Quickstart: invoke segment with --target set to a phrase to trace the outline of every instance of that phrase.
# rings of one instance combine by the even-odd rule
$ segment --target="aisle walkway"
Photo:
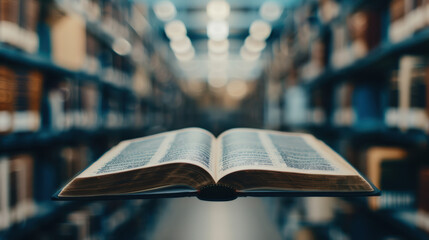
[[[265,239],[276,240],[280,239],[280,235],[275,226],[267,214],[266,208],[261,199],[253,198],[245,198],[239,199],[229,202],[207,202],[201,201],[195,198],[183,198],[181,199],[174,199],[169,202],[160,219],[154,235],[155,240],[240,240],[256,240]]]

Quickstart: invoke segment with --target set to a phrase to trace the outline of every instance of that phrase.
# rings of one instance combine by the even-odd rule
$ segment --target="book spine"
[[[424,168],[420,169],[419,176],[419,182],[418,201],[418,208],[419,210],[424,212],[429,215],[429,192],[426,190],[429,189],[429,167],[422,167]]]
[[[5,156],[1,156],[0,159],[0,213],[0,231],[8,228],[10,224],[9,207],[9,191],[10,186],[9,179],[9,159]]]
[[[38,37],[35,31],[39,12],[37,0],[2,0],[0,3],[0,42],[3,42],[10,46],[32,53],[36,52],[38,45]]]
[[[428,134],[429,132],[429,65],[426,69],[426,74],[425,78],[426,90],[426,117],[428,120],[426,127]],[[428,7],[429,9],[429,4]]]
[[[14,117],[13,132],[21,132],[36,131],[40,128],[41,122],[41,118],[40,109],[42,92],[43,76],[38,72],[30,72],[22,70],[16,70],[14,75],[17,81],[16,99],[14,109]]]
[[[385,125],[391,128],[396,128],[398,127],[399,115],[399,90],[398,75],[398,71],[393,71],[389,82],[388,97],[388,104],[386,109],[385,110]]]
[[[10,174],[9,172],[11,188],[10,189],[10,218],[12,224],[16,224],[21,222],[33,215],[34,215],[35,207],[32,190],[33,188],[33,160],[31,156],[21,154],[23,155],[17,155],[12,157],[10,165]]]
[[[6,67],[0,66],[0,125],[0,134],[10,133],[13,129],[13,115],[16,98],[16,81],[12,70]]]

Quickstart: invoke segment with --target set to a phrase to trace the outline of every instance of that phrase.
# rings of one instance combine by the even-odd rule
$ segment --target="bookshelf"
[[[377,65],[382,65],[382,67],[387,68],[381,64],[389,60],[396,59],[400,56],[406,54],[414,54],[423,49],[424,51],[424,45],[429,42],[429,28],[419,32],[405,40],[398,43],[386,43],[373,50],[366,56],[352,63],[347,66],[336,69],[334,68],[327,68],[323,73],[316,77],[307,81],[303,85],[309,88],[315,88],[320,87],[325,84],[335,84],[340,82],[350,76],[357,74],[362,74],[362,71],[380,71],[380,66],[377,69]],[[391,68],[394,63],[390,62],[390,68]]]
[[[427,211],[421,203],[425,202],[424,190],[418,189],[423,180],[401,177],[401,170],[393,170],[388,159],[377,159],[376,154],[384,155],[383,151],[403,151],[408,155],[397,162],[404,172],[409,170],[412,176],[419,176],[428,165],[429,137],[428,93],[426,89],[429,83],[426,73],[428,53],[426,46],[429,42],[429,26],[420,11],[427,8],[426,3],[418,6],[418,1],[406,0],[362,1],[302,1],[292,11],[295,15],[287,19],[288,28],[284,29],[279,40],[273,42],[269,65],[284,66],[264,73],[263,78],[270,79],[265,85],[265,89],[278,89],[279,85],[284,90],[279,93],[267,91],[269,97],[277,100],[269,104],[267,116],[280,111],[278,128],[290,131],[308,132],[323,140],[335,150],[351,162],[354,167],[368,176],[370,172],[378,172],[384,194],[376,208],[367,198],[357,201],[352,199],[330,200],[335,207],[327,211],[321,210],[314,214],[305,213],[311,207],[328,208],[322,199],[301,203],[293,200],[284,202],[279,212],[283,212],[279,222],[280,229],[300,228],[324,239],[356,239],[392,237],[402,239],[428,239]],[[392,12],[398,2],[412,7],[399,14]],[[294,211],[305,212],[298,217],[299,221],[288,223],[288,214],[298,214]],[[403,182],[392,182],[392,176],[385,175],[389,170]],[[401,198],[410,200],[406,203],[399,203]],[[294,238],[286,232],[284,238]],[[380,167],[372,163],[382,161]],[[421,115],[423,124],[418,124]],[[422,16],[420,22],[416,16]],[[404,85],[408,80],[410,85]]]
[[[26,53],[13,49],[9,49],[0,45],[0,59],[11,63],[18,64],[21,66],[25,66],[30,68],[39,70],[46,73],[55,75],[66,76],[71,78],[71,80],[78,81],[81,79],[84,79],[89,82],[93,82],[102,86],[110,88],[116,90],[122,91],[132,95],[134,94],[132,90],[117,86],[114,85],[102,80],[100,76],[96,74],[90,74],[83,71],[74,71],[60,66],[56,64],[51,60],[45,57],[39,55],[35,55]]]
[[[388,228],[394,229],[407,239],[427,239],[427,233],[416,226],[415,220],[417,213],[414,209],[406,209],[398,211],[390,211],[384,210],[378,211],[374,211],[367,206],[365,199],[357,199],[345,198],[344,200],[358,208],[359,211],[370,218],[373,219]]]
[[[51,223],[54,219],[58,219],[60,216],[77,209],[83,205],[75,203],[55,204],[50,204],[46,203],[39,206],[39,209],[35,215],[28,219],[24,222],[16,224],[1,232],[0,236],[5,239],[22,239],[35,231],[46,224]]]
[[[84,142],[88,142],[97,138],[104,137],[109,137],[113,136],[118,137],[121,139],[125,139],[144,136],[145,135],[145,129],[124,128],[114,130],[102,129],[90,131],[78,130],[70,130],[62,132],[54,131],[42,131],[34,133],[15,134],[11,134],[7,136],[2,136],[0,139],[1,145],[0,150],[5,151],[13,151],[35,149],[53,144],[62,144]]]
[[[134,15],[144,20],[145,14],[137,3],[112,0],[102,1],[78,1],[60,0],[44,1],[32,0],[35,15],[31,17],[38,27],[15,20],[26,16],[18,6],[7,1],[0,0],[0,9],[9,8],[18,15],[0,19],[0,28],[4,22],[37,37],[38,47],[30,51],[23,39],[18,45],[9,39],[0,37],[0,66],[6,74],[0,75],[0,89],[2,95],[8,91],[13,92],[13,102],[0,102],[0,174],[7,183],[0,183],[0,239],[23,239],[36,235],[41,238],[96,238],[100,239],[129,236],[142,236],[149,239],[156,211],[162,204],[157,200],[111,201],[99,203],[86,202],[60,203],[51,201],[50,197],[65,181],[97,159],[101,154],[120,141],[192,125],[195,120],[196,102],[181,91],[169,65],[154,50],[157,44],[149,25],[144,30],[136,29]],[[19,129],[15,126],[24,118],[17,111],[24,113],[29,110],[35,117],[37,125]],[[38,73],[42,77],[41,90],[29,96],[33,79],[27,79],[27,74]],[[30,183],[23,198],[14,193],[19,189],[17,181]],[[164,99],[181,99],[173,106]],[[60,37],[68,34],[74,37],[72,42]],[[40,107],[29,109],[31,102],[38,102]],[[18,87],[29,90],[15,95]],[[122,49],[114,45],[118,40],[122,41]],[[158,67],[153,68],[151,62],[154,57]],[[75,50],[68,53],[65,45]],[[24,38],[18,34],[15,39]],[[8,117],[13,115],[11,124]],[[15,83],[11,88],[10,81]]]

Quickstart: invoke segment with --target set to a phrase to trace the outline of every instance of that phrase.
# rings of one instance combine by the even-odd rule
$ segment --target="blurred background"
[[[172,0],[168,1],[118,0],[0,0],[0,239],[347,239],[429,239],[429,47],[429,0],[247,0]],[[216,134],[233,127],[248,127],[290,131],[308,132],[323,140],[383,190],[383,196],[374,198],[247,198],[225,203],[209,203],[193,199],[80,202],[52,202],[49,197],[69,179],[120,141],[190,126],[202,127]]]

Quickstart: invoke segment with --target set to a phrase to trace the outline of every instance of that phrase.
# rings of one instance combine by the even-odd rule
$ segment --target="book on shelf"
[[[429,168],[428,166],[424,166],[420,169],[419,174],[419,179],[418,194],[417,203],[418,211],[416,221],[416,225],[427,232],[429,232],[429,192],[427,191],[429,188]]]
[[[25,154],[19,154],[11,157],[9,167],[10,167],[9,176],[9,208],[10,218],[11,224],[18,223],[23,221],[34,214],[36,207],[33,197],[33,173],[34,171],[33,166],[34,162],[32,156]]]
[[[16,82],[13,76],[13,71],[9,68],[4,66],[0,66],[0,124],[0,133],[8,133],[12,131],[13,127],[13,117],[14,107]]]
[[[322,125],[326,124],[327,118],[327,110],[329,103],[329,98],[325,97],[330,95],[326,94],[323,89],[315,89],[311,94],[309,99],[309,107],[308,111],[307,122],[312,125]]]
[[[0,100],[0,133],[21,132],[36,131],[40,128],[41,122],[41,118],[40,114],[42,93],[43,77],[41,73],[36,71],[30,71],[19,69],[13,69],[4,66],[0,66],[0,91],[1,95]]]
[[[381,126],[383,121],[382,110],[382,103],[380,99],[381,92],[382,88],[378,84],[366,83],[364,82],[355,84],[352,93],[352,106],[355,114],[354,125],[355,129],[369,130],[367,129],[373,130],[377,129]]]
[[[39,1],[35,0],[28,0],[24,1],[14,0],[0,0],[0,42],[4,43],[9,46],[31,53],[35,53],[38,49],[39,41],[36,31],[36,27],[39,19]]]
[[[52,50],[51,55],[55,63],[63,67],[73,70],[81,70],[84,66],[85,61],[87,56],[86,29],[85,21],[81,15],[70,13],[66,15],[57,16],[52,12],[49,20],[51,47]]]
[[[407,153],[404,149],[393,147],[376,147],[378,146],[369,148],[366,152],[365,160],[364,162],[368,178],[379,188],[383,191],[383,196],[368,199],[370,208],[375,209],[389,209],[408,208],[413,206],[415,202],[415,188],[416,182],[413,176],[416,176],[415,166],[411,160],[407,157]]]
[[[308,101],[305,89],[303,87],[295,85],[296,86],[291,86],[286,89],[283,95],[284,97],[283,101],[284,101],[283,109],[284,111],[283,115],[284,124],[288,124],[292,126],[298,126],[306,124],[308,111],[307,107],[308,105]]]
[[[8,228],[10,224],[9,201],[9,160],[6,156],[1,156],[0,159],[0,230]]]
[[[380,13],[375,11],[365,10],[361,10],[354,13],[349,16],[349,30],[351,38],[351,44],[352,52],[356,60],[357,59],[366,56],[368,52],[379,45],[381,37],[381,20]]]
[[[428,26],[428,22],[429,18],[427,14],[428,8],[429,10],[429,5],[427,1],[417,0],[392,0],[390,3],[389,14],[390,12],[390,24],[388,32],[389,36],[389,40],[392,42],[398,42],[403,40],[415,33],[419,31]]]
[[[334,91],[333,98],[334,98],[333,105],[334,104],[332,121],[334,126],[343,127],[352,127],[356,122],[356,110],[353,105],[353,99],[354,85],[350,82],[346,82],[337,86]]]
[[[41,73],[36,71],[16,70],[15,73],[16,82],[17,84],[15,98],[16,96],[13,118],[13,132],[19,132],[36,131],[40,128],[41,122],[41,118],[40,114],[42,94],[43,84],[43,77]]]
[[[91,34],[88,30],[86,33],[86,58],[84,66],[83,64],[84,71],[88,72],[90,74],[98,74],[100,67],[100,61],[98,57],[99,57],[100,51],[100,43],[93,34]]]
[[[389,105],[385,112],[385,123],[390,127],[395,127],[404,131],[410,129],[416,129],[425,131],[429,131],[429,118],[428,109],[429,105],[427,102],[429,97],[427,89],[428,89],[429,69],[427,61],[424,58],[415,56],[402,56],[399,61],[399,67],[398,71],[393,71],[389,88]]]
[[[204,200],[229,200],[243,196],[363,196],[376,195],[380,192],[340,156],[322,142],[309,134],[285,133],[276,131],[249,129],[234,129],[224,132],[217,138],[207,131],[197,128],[189,128],[136,139],[124,141],[110,150],[89,167],[74,178],[54,195],[53,199],[62,200],[85,199],[144,198],[194,196]]]
[[[429,188],[429,168],[427,165],[426,167],[422,167],[419,172],[419,181],[418,200],[418,208],[419,210],[425,212],[429,217],[429,192],[427,191]]]

